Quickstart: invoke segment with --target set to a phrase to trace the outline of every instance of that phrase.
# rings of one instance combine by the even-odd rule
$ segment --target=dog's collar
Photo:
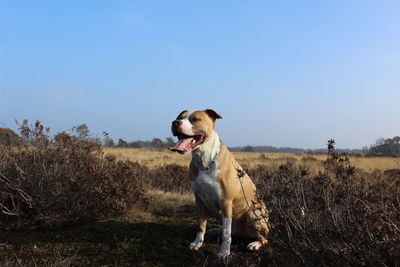
[[[203,145],[207,147],[202,146],[192,152],[192,158],[193,164],[198,168],[196,169],[201,170],[207,173],[209,173],[213,164],[214,164],[221,149],[221,141],[219,138],[218,134],[214,131],[211,139],[205,144]]]
[[[214,164],[219,153],[216,153],[214,157],[210,162],[208,165],[204,166],[203,162],[200,160],[201,161],[197,161],[195,157],[192,158],[192,161],[196,167],[200,170],[202,170],[207,173],[209,173],[212,165]]]

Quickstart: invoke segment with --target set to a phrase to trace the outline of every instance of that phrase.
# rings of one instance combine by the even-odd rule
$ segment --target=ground
[[[0,258],[4,258],[7,265],[25,265],[64,266],[73,265],[97,266],[201,266],[211,259],[215,262],[215,254],[219,251],[220,241],[218,236],[206,237],[206,243],[200,251],[196,252],[188,249],[189,244],[195,238],[196,230],[196,220],[193,203],[189,194],[185,195],[169,193],[163,193],[157,191],[150,194],[156,194],[155,203],[158,207],[150,213],[134,209],[127,215],[120,218],[67,227],[61,230],[0,230]],[[242,253],[252,253],[246,251],[247,240],[233,240],[232,251]],[[213,219],[208,222],[208,227],[218,227],[217,219]],[[164,207],[160,207],[159,202],[164,202]],[[173,203],[179,205],[173,207]]]
[[[359,225],[350,224],[345,230],[325,227],[332,220],[320,220],[325,213],[315,202],[309,208],[310,220],[304,220],[302,215],[296,215],[299,198],[296,194],[298,185],[303,185],[309,177],[322,178],[316,174],[324,165],[327,155],[300,155],[259,153],[235,154],[242,166],[265,166],[269,172],[263,173],[273,180],[270,190],[279,193],[271,204],[275,211],[276,230],[271,232],[269,237],[271,244],[262,249],[262,253],[246,251],[246,247],[250,240],[233,239],[231,266],[265,266],[265,263],[281,266],[302,264],[299,259],[307,262],[322,263],[341,265],[335,263],[358,263],[361,258],[365,264],[372,258],[377,258],[376,262],[385,266],[396,261],[392,255],[398,255],[398,209],[395,204],[398,194],[398,170],[400,166],[400,158],[371,158],[351,156],[350,160],[362,170],[349,178],[354,179],[365,176],[369,177],[371,184],[378,183],[377,190],[384,184],[388,201],[384,202],[363,187],[353,183],[354,191],[345,196],[335,195],[338,203],[332,202],[330,193],[347,193],[338,187],[325,195],[326,199],[312,198],[319,202],[324,201],[335,205],[334,209],[330,208],[328,214],[337,216],[342,209],[343,199],[354,200],[354,193],[362,193],[362,202],[358,201],[353,203],[369,203],[369,208],[361,211],[367,213],[370,224],[368,231],[378,224],[386,229],[387,235],[383,239],[378,231],[376,236],[365,237],[363,233],[364,221]],[[211,237],[206,235],[206,243],[200,251],[191,251],[188,247],[196,236],[196,220],[193,194],[188,192],[180,193],[166,192],[150,187],[145,194],[148,198],[148,204],[141,203],[131,208],[127,214],[121,217],[77,225],[70,225],[58,230],[30,229],[20,230],[0,229],[0,266],[166,266],[211,266],[217,263],[216,255],[219,250],[220,242],[218,236]],[[118,149],[106,150],[106,153],[116,154],[117,158],[132,160],[153,169],[172,164],[187,166],[191,156],[180,156],[167,151],[157,151]],[[369,242],[360,255],[359,249],[337,253],[337,243],[332,246],[324,240],[336,235],[329,232],[329,228],[353,238],[342,240],[340,245],[345,249],[357,248],[360,240]],[[303,193],[311,194],[320,193],[313,186],[324,186],[324,182],[320,178],[321,182],[310,184],[307,190],[300,188]],[[291,164],[308,166],[311,174],[303,179],[301,169],[291,168]],[[314,244],[328,244],[322,252],[313,250]],[[281,203],[291,204],[295,209],[279,210]],[[355,222],[354,217],[346,216],[348,207],[341,220]],[[219,227],[215,218],[208,223],[208,227]],[[365,207],[360,205],[350,211],[356,215],[360,213],[357,207]],[[335,170],[344,172],[339,161]],[[282,194],[287,198],[286,202],[276,201],[281,199]],[[375,249],[376,245],[385,246],[385,250]],[[169,172],[164,178],[168,179],[175,176]],[[292,178],[301,179],[302,183],[294,183]],[[340,181],[348,187],[347,179]],[[286,218],[294,218],[288,225]],[[383,251],[389,251],[380,259]],[[285,246],[290,240],[292,247]],[[284,195],[289,190],[293,195]],[[315,221],[320,227],[314,228]],[[387,183],[379,184],[382,179]],[[280,164],[287,167],[281,169]],[[287,182],[281,184],[281,179]],[[300,198],[301,203],[307,203]],[[321,237],[324,242],[320,243]]]

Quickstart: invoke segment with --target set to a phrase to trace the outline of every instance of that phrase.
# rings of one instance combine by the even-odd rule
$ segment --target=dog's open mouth
[[[178,134],[177,136],[179,140],[178,141],[174,147],[171,147],[167,148],[173,151],[178,152],[182,154],[189,152],[193,150],[198,146],[203,143],[204,139],[204,135],[198,135],[190,136],[182,134]]]

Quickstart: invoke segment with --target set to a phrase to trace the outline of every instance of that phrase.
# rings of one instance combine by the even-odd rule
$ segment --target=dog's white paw
[[[256,251],[257,250],[262,246],[261,242],[257,241],[255,241],[253,242],[249,244],[248,243],[247,249],[252,251]]]
[[[202,231],[198,232],[197,233],[195,240],[191,243],[190,242],[189,248],[192,250],[198,250],[203,245],[204,239],[204,232],[200,232]]]
[[[218,259],[222,261],[226,261],[229,258],[230,254],[230,250],[228,249],[221,249],[221,250],[217,255]]]
[[[193,241],[191,244],[190,242],[189,248],[192,250],[197,250],[202,247],[203,243],[202,241],[198,241],[197,240]]]

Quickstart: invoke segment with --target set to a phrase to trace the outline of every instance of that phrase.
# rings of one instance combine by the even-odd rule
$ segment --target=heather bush
[[[344,153],[337,153],[334,148],[334,140],[328,140],[328,159],[323,163],[323,171],[312,175],[305,164],[294,164],[290,161],[275,168],[268,168],[262,165],[246,170],[258,187],[258,196],[267,205],[269,222],[271,229],[269,236],[269,244],[259,251],[250,253],[235,251],[226,266],[397,266],[400,262],[400,169],[395,169],[383,172],[378,170],[370,172],[355,168],[350,164],[348,155]],[[198,265],[211,266],[218,266],[222,263],[215,257],[200,260]]]
[[[175,164],[161,166],[154,169],[149,172],[149,186],[165,191],[182,192],[190,192],[190,186],[188,176],[188,168],[180,166]]]
[[[271,229],[269,249],[250,257],[239,255],[239,259],[234,259],[232,263],[244,261],[248,264],[262,265],[273,262],[277,265],[329,265],[333,266],[342,265],[394,265],[400,262],[400,173],[395,170],[386,173],[380,172],[369,173],[355,169],[349,162],[348,155],[334,151],[334,141],[330,140],[328,144],[329,152],[328,158],[324,164],[324,171],[311,177],[307,167],[294,165],[290,162],[272,170],[260,167],[248,171],[257,184],[259,196],[268,206]]]
[[[15,146],[20,144],[21,142],[21,140],[19,136],[12,130],[8,128],[0,128],[0,144],[8,146]]]
[[[259,196],[268,207],[271,230],[269,237],[269,245],[257,252],[251,253],[234,251],[227,266],[264,266],[268,265],[287,266],[320,266],[365,265],[369,266],[382,265],[392,266],[400,263],[400,170],[378,171],[368,172],[351,166],[347,153],[336,153],[334,146],[334,140],[329,140],[328,145],[328,156],[326,161],[321,162],[321,171],[317,173],[308,170],[309,159],[297,164],[290,160],[272,169],[261,165],[251,168],[244,166],[250,176],[257,185]],[[166,191],[184,192],[190,190],[186,168],[175,165],[167,165],[151,170],[148,177],[150,186]],[[206,259],[201,257],[197,260],[199,265],[209,266],[220,265],[219,261],[213,256]]]
[[[71,223],[105,218],[123,214],[135,203],[145,201],[145,186],[141,178],[147,176],[148,170],[141,165],[127,161],[121,161],[112,156],[104,156],[99,140],[90,138],[87,131],[77,128],[72,133],[62,132],[52,137],[48,136],[49,129],[46,129],[38,120],[32,127],[25,120],[20,127],[23,143],[18,147],[12,147],[0,146],[0,223],[12,227],[55,227]]]

